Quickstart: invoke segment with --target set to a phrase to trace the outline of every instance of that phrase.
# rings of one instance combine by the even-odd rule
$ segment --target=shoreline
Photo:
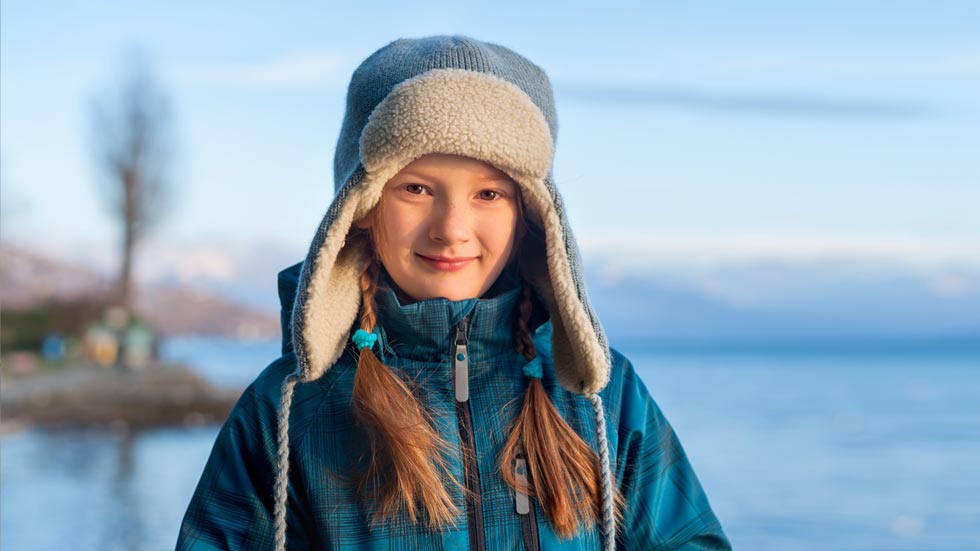
[[[179,365],[159,365],[128,371],[85,364],[65,366],[57,371],[23,375],[2,374],[0,380],[0,436],[32,429],[81,429],[102,428],[114,431],[189,427],[223,423],[244,389],[228,389],[216,387],[186,367]]]

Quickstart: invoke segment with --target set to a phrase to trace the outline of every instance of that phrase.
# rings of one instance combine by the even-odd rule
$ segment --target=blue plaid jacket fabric
[[[513,286],[487,298],[455,301],[439,298],[402,305],[392,289],[382,289],[377,295],[380,336],[379,358],[412,383],[441,436],[453,447],[448,456],[450,471],[457,480],[464,481],[459,428],[450,373],[454,326],[466,316],[469,321],[469,395],[481,492],[482,526],[488,550],[515,550],[529,548],[528,536],[515,509],[515,494],[499,474],[498,456],[521,405],[528,381],[521,371],[526,361],[515,349],[512,320],[521,290]],[[463,492],[449,488],[463,512],[456,526],[433,532],[404,518],[380,525],[370,524],[371,505],[358,499],[354,474],[371,454],[365,438],[353,422],[350,404],[357,363],[352,346],[321,379],[297,385],[290,413],[290,474],[287,517],[287,550],[470,549]],[[618,550],[727,550],[732,549],[676,436],[626,357],[613,349],[612,378],[601,394],[606,409],[607,429],[616,484],[626,499],[625,516],[616,538]],[[184,518],[177,543],[177,550],[265,550],[274,548],[273,503],[276,456],[276,423],[282,380],[296,368],[288,324],[301,266],[297,264],[280,273],[279,287],[283,306],[283,352],[244,392],[220,432]],[[563,389],[555,382],[550,348],[551,324],[543,307],[536,303],[530,325],[543,367],[542,383],[563,418],[594,448],[595,419],[588,399]],[[530,548],[574,550],[600,549],[598,527],[583,530],[570,540],[558,540],[538,505],[531,505],[536,531]]]

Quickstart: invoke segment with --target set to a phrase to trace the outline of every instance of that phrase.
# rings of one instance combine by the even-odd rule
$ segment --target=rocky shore
[[[156,366],[131,371],[87,365],[75,365],[50,372],[43,371],[27,375],[3,375],[0,379],[0,434],[30,428],[108,428],[113,430],[128,429],[136,430],[172,426],[178,427],[222,423],[243,390],[218,388],[183,366],[175,365]]]

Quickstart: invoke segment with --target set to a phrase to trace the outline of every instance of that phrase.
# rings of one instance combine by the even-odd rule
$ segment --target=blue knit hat
[[[426,153],[456,154],[484,161],[507,173],[520,187],[530,222],[542,230],[544,241],[528,236],[521,248],[520,269],[548,307],[553,327],[553,348],[558,382],[568,390],[585,395],[601,391],[609,377],[610,354],[604,331],[586,295],[579,252],[552,176],[557,121],[551,85],[543,70],[510,49],[463,36],[437,36],[397,40],[371,54],[354,72],[348,89],[346,112],[334,156],[335,197],[311,243],[300,280],[292,317],[294,345],[304,381],[318,378],[341,356],[360,305],[359,278],[369,260],[369,243],[349,233],[352,225],[377,205],[385,183],[405,166]]]

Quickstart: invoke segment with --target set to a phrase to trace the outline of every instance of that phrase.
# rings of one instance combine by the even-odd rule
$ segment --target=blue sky
[[[99,201],[96,169],[88,142],[87,105],[115,84],[126,50],[138,47],[148,55],[174,103],[178,138],[174,208],[142,254],[175,264],[178,257],[215,274],[232,269],[208,252],[275,250],[300,258],[332,196],[332,159],[349,75],[364,57],[395,38],[455,32],[507,45],[544,67],[555,85],[559,119],[556,174],[585,253],[622,251],[617,260],[689,262],[740,255],[787,258],[833,252],[919,262],[980,264],[980,131],[980,9],[972,2],[731,2],[539,3],[522,2],[382,3],[216,3],[32,2],[4,0],[0,6],[0,164],[3,239],[110,264],[116,232]]]

